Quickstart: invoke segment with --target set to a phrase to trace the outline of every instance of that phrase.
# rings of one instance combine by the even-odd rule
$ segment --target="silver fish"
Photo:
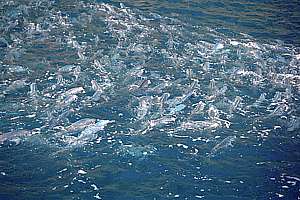
[[[211,80],[210,81],[209,86],[210,94],[214,96],[216,95],[217,91],[216,81],[213,79]]]
[[[91,98],[93,102],[94,100],[95,102],[100,101],[100,100],[102,96],[102,91],[98,90],[96,91],[95,92]]]
[[[208,130],[215,129],[221,126],[222,124],[220,122],[216,121],[189,121],[187,122],[183,122],[180,127],[180,129],[187,130]]]
[[[234,136],[229,136],[227,137],[221,141],[221,142],[214,146],[209,155],[209,157],[213,157],[219,152],[229,147],[233,147],[233,144],[232,144],[236,139],[238,137]]]
[[[67,136],[63,138],[64,141],[68,143],[72,146],[83,145],[97,138],[97,134],[96,133],[104,129],[107,124],[112,123],[115,121],[113,120],[101,120],[96,123],[88,126],[82,131],[78,137],[72,136]]]
[[[106,126],[107,125],[116,121],[112,120],[101,120],[96,123],[92,125],[87,127],[82,131],[80,135],[93,134],[98,132],[99,131],[104,130],[104,129]]]
[[[114,120],[101,120],[96,123],[92,125],[85,128],[80,134],[77,139],[80,141],[81,140],[85,141],[88,140],[93,139],[97,137],[96,133],[102,130],[104,130],[105,126],[109,124],[114,122]]]
[[[219,111],[214,105],[210,105],[210,106],[207,112],[208,112],[208,115],[211,120],[214,120],[219,118]]]
[[[59,106],[63,106],[62,107],[70,105],[70,104],[78,99],[78,96],[76,95],[71,95],[67,96],[64,100],[63,98],[63,101],[59,102]]]
[[[78,94],[83,92],[84,90],[84,88],[82,87],[75,87],[77,88],[72,88],[66,91],[63,95],[64,96],[66,96]]]
[[[2,144],[6,141],[11,141],[19,138],[22,137],[30,136],[32,133],[31,131],[25,130],[17,130],[19,131],[14,131],[6,133],[0,134],[0,144]]]
[[[287,129],[288,132],[291,132],[296,130],[300,128],[300,120],[299,116],[298,118],[294,117],[296,118],[293,118],[289,121]]]
[[[85,119],[81,119],[71,124],[71,125],[66,128],[66,131],[70,132],[77,131],[81,131],[88,127],[89,126],[94,125],[96,121],[96,119],[90,118],[83,118]]]
[[[157,119],[151,120],[149,122],[150,127],[154,127],[156,126],[168,124],[173,123],[176,121],[176,117],[169,116],[165,116]]]
[[[144,118],[148,113],[150,109],[151,105],[151,99],[148,97],[141,97],[140,99],[139,106],[137,110],[137,119],[140,120]]]
[[[36,83],[31,83],[30,88],[30,90],[29,95],[33,97],[36,97],[37,95]]]
[[[277,91],[272,99],[272,103],[277,103],[281,101],[282,96],[281,92]]]
[[[194,94],[195,94],[195,90],[192,90],[187,93],[181,98],[179,103],[177,104],[181,104]]]
[[[59,115],[57,117],[51,116],[51,114],[50,112],[50,116],[49,116],[51,120],[49,122],[49,128],[51,129],[63,122],[67,120],[68,119],[67,117],[76,111],[72,108],[70,109],[69,109],[65,111],[64,111]]]
[[[59,85],[64,83],[65,81],[62,75],[60,74],[58,74],[57,77],[57,83],[55,84]]]
[[[62,67],[57,71],[61,72],[68,73],[73,71],[77,66],[78,65],[66,65]]]
[[[95,91],[101,90],[101,88],[99,84],[98,84],[96,80],[92,80],[91,82],[92,86],[92,89]]]
[[[266,93],[262,93],[259,98],[258,98],[254,104],[257,105],[258,105],[264,102],[265,100],[266,102]]]
[[[11,83],[6,89],[3,93],[6,94],[10,93],[10,92],[24,88],[27,84],[25,79],[20,79],[22,80],[17,80]]]
[[[194,115],[199,114],[203,112],[205,107],[205,103],[201,101],[197,103],[196,107],[192,110],[191,115]]]
[[[229,110],[230,113],[232,114],[237,108],[239,106],[242,99],[240,96],[236,96],[234,101],[230,107]]]
[[[284,114],[289,108],[290,107],[286,104],[280,104],[268,115],[271,116],[279,116]]]

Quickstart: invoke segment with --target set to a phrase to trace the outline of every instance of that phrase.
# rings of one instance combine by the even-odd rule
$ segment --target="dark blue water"
[[[299,109],[300,75],[300,40],[298,34],[300,27],[300,3],[296,1],[141,1],[41,1],[0,1],[0,200],[21,199],[112,199],[116,200],[161,199],[300,199],[300,118]]]

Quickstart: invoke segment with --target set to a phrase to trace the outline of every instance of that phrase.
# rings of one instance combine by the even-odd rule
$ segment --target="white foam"
[[[81,170],[78,170],[78,174],[83,174],[81,175],[87,174],[87,172],[83,170],[79,169]]]

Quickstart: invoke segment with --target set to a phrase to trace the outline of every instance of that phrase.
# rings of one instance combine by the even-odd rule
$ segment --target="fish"
[[[81,73],[81,67],[80,66],[76,66],[76,67],[73,72],[73,76],[75,76],[75,81],[77,81]]]
[[[102,96],[102,94],[103,92],[99,90],[95,91],[95,92],[92,96],[92,98],[91,96],[92,101],[96,102],[101,100]]]
[[[163,88],[164,89],[170,85],[170,83],[166,82],[162,82],[162,83],[154,87],[150,88],[146,88],[146,93],[150,93],[159,94],[163,92]]]
[[[68,73],[74,71],[76,69],[77,65],[66,65],[58,69],[59,73],[60,72]]]
[[[219,115],[219,111],[214,105],[210,105],[210,106],[207,112],[208,112],[208,115],[211,120],[213,120],[218,119],[220,114]]]
[[[289,108],[290,107],[286,104],[282,103],[283,104],[279,104],[274,110],[273,109],[269,115],[270,116],[279,116],[284,114]]]
[[[70,105],[70,104],[78,99],[78,96],[76,95],[70,95],[68,96],[58,103],[58,104],[60,107],[64,107]]]
[[[130,85],[128,89],[130,92],[134,92],[142,90],[145,90],[147,87],[148,89],[148,87],[151,82],[150,80],[146,79],[142,80],[140,80],[136,81],[133,85]]]
[[[149,97],[143,96],[145,97],[141,97],[140,100],[139,105],[137,111],[137,118],[138,120],[142,120],[148,113],[150,109],[151,105],[151,99]]]
[[[281,101],[282,97],[282,96],[281,92],[277,91],[276,92],[273,98],[272,99],[272,103],[276,103],[275,104]]]
[[[203,112],[205,107],[205,103],[201,101],[199,101],[194,109],[192,110],[191,115],[194,115],[199,114]]]
[[[187,121],[182,123],[179,129],[188,130],[208,130],[215,129],[221,126],[222,124],[220,122],[216,121]]]
[[[49,122],[49,128],[51,129],[63,122],[66,121],[68,116],[75,112],[76,111],[72,108],[70,109],[69,109],[65,111],[64,111],[59,115],[56,117],[51,117],[50,115],[51,119]]]
[[[273,106],[277,106],[285,101],[282,101],[282,93],[278,91],[277,91],[272,99],[271,98],[272,102],[268,105],[267,109],[271,109]]]
[[[296,118],[297,117],[293,118],[289,121],[287,128],[287,131],[290,132],[294,131],[300,128],[300,117]]]
[[[24,67],[19,65],[15,65],[17,66],[12,66],[7,69],[12,73],[18,73],[27,72],[27,68]]]
[[[65,81],[62,75],[60,74],[58,74],[57,77],[57,83],[55,84],[59,85],[64,83]]]
[[[15,139],[21,138],[19,137],[24,137],[29,136],[33,133],[32,132],[28,130],[16,130],[18,131],[14,131],[6,133],[0,134],[0,144],[2,144],[6,141],[18,141]]]
[[[21,80],[17,80],[13,82],[7,87],[5,91],[3,91],[4,94],[8,94],[12,92],[23,88],[28,85],[29,84],[27,84],[25,79],[19,79]]]
[[[192,90],[188,92],[182,96],[176,97],[174,99],[170,99],[166,102],[169,106],[169,110],[170,109],[178,105],[183,103],[184,102],[195,93],[196,90]]]
[[[87,127],[83,130],[79,136],[79,138],[84,136],[87,135],[94,134],[102,130],[104,130],[105,126],[116,121],[112,120],[100,120],[94,124]]]
[[[182,104],[184,102],[190,97],[195,94],[196,90],[192,90],[187,93],[183,95],[178,104]]]
[[[100,86],[95,80],[93,80],[91,81],[92,87],[92,89],[95,91],[91,98],[92,101],[97,102],[101,100],[108,101],[109,97],[105,95],[104,96],[104,91]]]
[[[265,101],[266,101],[266,93],[262,93],[259,97],[255,102],[255,103],[252,105],[257,106]]]
[[[72,88],[66,91],[63,95],[63,96],[67,96],[74,95],[81,93],[85,90],[84,89],[83,87],[74,87],[76,88]]]
[[[162,115],[164,111],[164,107],[168,98],[170,97],[170,94],[168,93],[164,93],[159,99],[159,109],[160,115]]]
[[[29,95],[33,97],[36,97],[38,93],[37,94],[36,83],[31,83],[30,86],[30,90]]]
[[[134,78],[132,77],[142,77],[142,76],[145,70],[141,67],[139,66],[137,67],[135,67],[130,70],[129,71],[126,75],[126,77],[124,79],[124,83],[126,83],[131,80]]]
[[[66,128],[66,131],[69,132],[77,131],[81,131],[88,127],[89,126],[94,125],[96,123],[96,119],[92,118],[83,118],[85,119],[81,119],[73,123]]]
[[[214,96],[216,95],[217,91],[216,81],[213,79],[211,80],[210,81],[209,86],[209,90],[211,95]]]
[[[232,144],[236,139],[238,137],[234,136],[228,136],[219,143],[213,147],[210,153],[209,152],[209,157],[213,157],[219,152],[229,147],[233,147],[233,144]]]
[[[139,159],[145,159],[147,155],[151,155],[157,150],[154,146],[150,145],[139,145],[125,144],[121,144],[121,146],[117,149],[118,151],[117,153],[124,156],[128,156],[135,157]]]
[[[176,117],[169,116],[165,116],[157,119],[154,119],[149,121],[149,124],[151,128],[154,127],[167,124],[174,123],[176,121]]]
[[[230,113],[232,114],[237,108],[239,106],[242,99],[240,96],[236,96],[234,101],[230,107],[229,110]]]
[[[223,43],[219,43],[215,45],[214,48],[214,52],[220,50],[224,48],[224,44]]]
[[[102,91],[101,87],[100,86],[97,82],[98,81],[93,80],[91,81],[92,89],[95,91]]]
[[[88,127],[85,127],[77,137],[75,136],[67,136],[63,137],[63,140],[71,146],[69,147],[86,144],[88,142],[92,141],[97,138],[97,134],[96,133],[102,130],[109,124],[115,122],[114,120],[99,120],[98,122],[87,126]],[[80,123],[87,122],[90,120],[82,121]],[[79,122],[77,123],[79,124]]]
[[[211,93],[213,94],[205,97],[207,101],[208,100],[212,100],[221,96],[225,95],[225,94],[228,89],[228,87],[229,86],[225,85],[223,87],[219,89],[215,86],[216,87],[213,91],[211,88]],[[212,85],[211,87],[213,87]]]

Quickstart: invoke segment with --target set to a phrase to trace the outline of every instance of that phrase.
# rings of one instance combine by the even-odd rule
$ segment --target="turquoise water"
[[[299,94],[300,90],[300,41],[298,36],[300,19],[300,5],[298,1],[244,1],[127,1],[121,2],[107,1],[1,1],[0,10],[0,199],[129,199],[300,199],[300,134]]]

